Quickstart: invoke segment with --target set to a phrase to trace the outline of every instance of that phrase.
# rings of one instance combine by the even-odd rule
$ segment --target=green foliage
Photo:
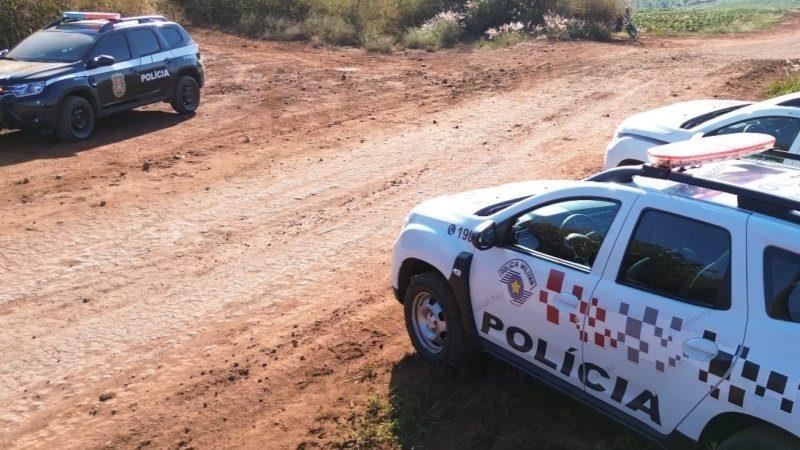
[[[491,40],[485,39],[480,40],[477,45],[480,48],[488,49],[514,46],[526,42],[530,42],[532,38],[529,34],[522,32],[507,32],[500,34]]]
[[[636,0],[631,4],[634,8],[639,10],[681,8],[746,8],[750,9],[769,8],[796,8],[800,7],[800,0]]]
[[[369,30],[364,33],[362,40],[363,46],[368,52],[384,53],[388,53],[392,51],[395,43],[395,38],[390,35],[384,34],[376,30]]]
[[[25,37],[40,28],[60,17],[62,11],[81,10],[119,12],[123,14],[131,15],[156,12],[162,6],[158,0],[0,0],[0,49],[11,47]]]
[[[634,21],[641,31],[655,35],[716,34],[722,34],[756,30],[767,28],[779,22],[790,11],[785,9],[756,8],[752,9],[726,9],[722,8],[704,9],[690,9],[655,10],[638,12],[634,17]]]
[[[795,76],[795,77],[780,79],[773,82],[769,85],[766,93],[766,97],[770,98],[793,93],[800,92],[800,76]]]
[[[409,29],[403,40],[404,45],[409,48],[425,49],[430,51],[437,50],[444,47],[449,47],[457,43],[462,33],[462,28],[460,24],[457,20],[450,18],[443,18],[434,20],[423,26]]]

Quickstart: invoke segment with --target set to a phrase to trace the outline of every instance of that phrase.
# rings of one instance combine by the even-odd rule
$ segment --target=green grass
[[[678,9],[641,11],[634,15],[634,22],[642,33],[653,35],[689,35],[694,34],[709,35],[734,33],[758,30],[768,28],[777,24],[788,14],[793,11],[789,8],[680,8]]]
[[[528,34],[521,32],[507,32],[499,35],[492,39],[482,39],[477,42],[476,47],[484,49],[491,49],[514,46],[518,44],[531,41],[532,37]]]
[[[800,92],[800,76],[795,76],[795,77],[780,79],[769,84],[765,97],[770,98],[793,93]]]
[[[670,9],[671,8],[746,8],[750,9],[767,8],[796,8],[800,7],[800,0],[634,0],[633,7],[638,10]]]
[[[503,364],[487,357],[479,357],[462,369],[437,368],[423,362],[415,355],[406,357],[393,367],[389,395],[371,395],[364,406],[356,409],[343,421],[338,422],[340,440],[332,445],[336,448],[517,448],[560,449],[564,448],[634,450],[651,449],[651,445],[597,412],[564,396]]]

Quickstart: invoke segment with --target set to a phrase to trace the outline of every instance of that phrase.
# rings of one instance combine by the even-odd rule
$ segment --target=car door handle
[[[580,301],[577,296],[571,293],[560,293],[556,295],[555,303],[557,308],[564,311],[571,311],[577,308]]]
[[[684,354],[691,359],[702,361],[710,361],[718,355],[719,349],[716,343],[708,339],[696,337],[688,340],[683,343],[682,348]]]

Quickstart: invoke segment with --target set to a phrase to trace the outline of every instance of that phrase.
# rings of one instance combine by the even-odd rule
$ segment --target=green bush
[[[317,38],[327,43],[338,45],[357,45],[359,42],[359,37],[355,26],[340,16],[315,13],[307,18],[304,22],[305,29],[310,36]]]
[[[531,41],[531,37],[529,34],[522,32],[506,32],[498,35],[491,39],[481,39],[478,43],[478,47],[488,49],[514,46],[521,43]]]
[[[795,77],[780,79],[769,84],[766,94],[767,97],[770,98],[793,93],[800,92],[800,76],[795,76]]]
[[[0,49],[9,48],[31,33],[60,17],[62,12],[72,10],[118,12],[127,15],[149,13],[165,9],[160,0],[0,0]]]
[[[369,30],[363,34],[362,42],[363,46],[368,52],[384,53],[388,53],[392,51],[395,43],[395,39],[393,36],[381,33],[376,30]]]
[[[425,49],[430,51],[437,50],[444,47],[451,47],[459,41],[463,31],[458,17],[452,12],[442,13],[421,27],[409,29],[404,37],[403,42],[406,47],[411,48]]]

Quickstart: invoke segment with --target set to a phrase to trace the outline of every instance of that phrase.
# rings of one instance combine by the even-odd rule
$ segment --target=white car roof
[[[780,196],[789,200],[800,202],[800,164],[793,161],[786,161],[780,164],[774,163],[762,157],[749,158],[708,164],[699,167],[689,169],[684,172],[697,178],[707,179],[731,184],[751,191]],[[641,176],[635,176],[632,184],[643,189],[653,191],[695,199],[738,209],[738,199],[737,195],[672,181]]]

